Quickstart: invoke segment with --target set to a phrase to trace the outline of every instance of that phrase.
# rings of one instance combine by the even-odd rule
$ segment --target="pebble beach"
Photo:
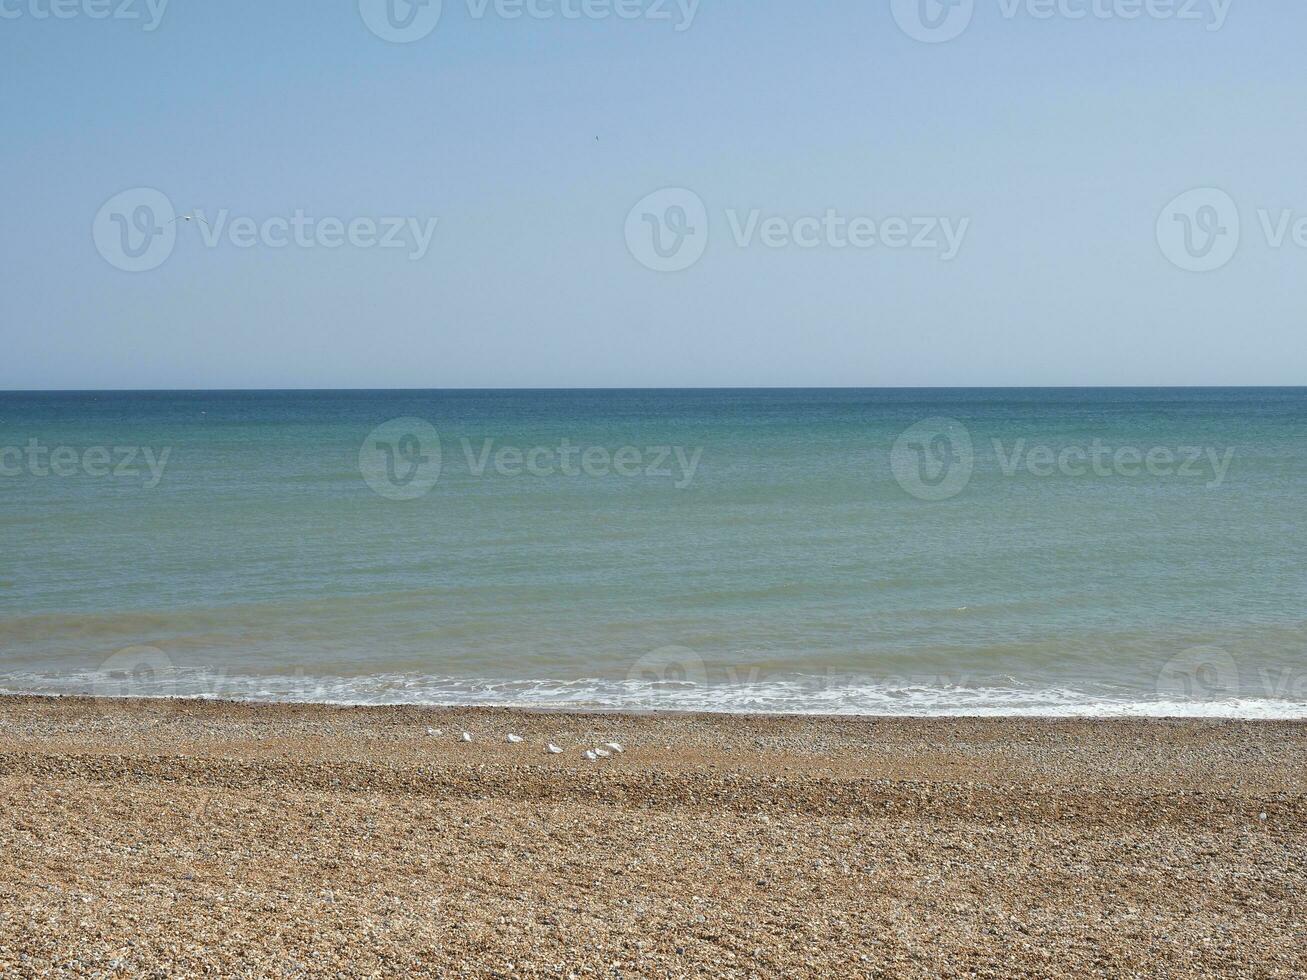
[[[1304,976],[1307,968],[1307,723],[1187,720],[897,719],[667,714],[638,715],[8,696],[0,700],[0,976],[452,976],[497,977]]]

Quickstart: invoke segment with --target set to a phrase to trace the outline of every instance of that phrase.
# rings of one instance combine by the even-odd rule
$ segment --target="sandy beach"
[[[1307,724],[1271,722],[850,719],[687,715],[583,715],[484,709],[365,708],[6,697],[0,700],[0,973],[17,976],[391,975],[502,976],[1302,976],[1307,967]],[[582,748],[618,740],[625,752],[588,762]]]

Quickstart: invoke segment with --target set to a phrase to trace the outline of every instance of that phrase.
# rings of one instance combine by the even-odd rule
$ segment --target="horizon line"
[[[104,387],[0,388],[0,395],[25,394],[256,393],[320,392],[397,393],[446,392],[608,392],[624,391],[667,392],[692,391],[1075,391],[1112,390],[1307,390],[1307,385],[1247,384],[1198,384],[1188,385],[1166,384],[1069,384],[1065,385],[702,385],[680,386],[464,386],[442,387],[237,387],[166,387],[160,388]]]

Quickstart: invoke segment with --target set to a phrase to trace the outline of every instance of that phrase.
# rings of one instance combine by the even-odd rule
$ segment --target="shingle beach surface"
[[[516,977],[1307,976],[1307,724],[1282,722],[875,719],[535,713],[489,709],[362,708],[0,697],[0,976],[461,976]],[[613,741],[623,749],[589,761],[583,754]]]

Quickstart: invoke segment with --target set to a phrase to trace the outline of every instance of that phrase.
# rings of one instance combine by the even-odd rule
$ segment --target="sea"
[[[1307,717],[1307,389],[829,389],[0,392],[0,692],[382,704],[479,704],[571,709],[885,715]]]

